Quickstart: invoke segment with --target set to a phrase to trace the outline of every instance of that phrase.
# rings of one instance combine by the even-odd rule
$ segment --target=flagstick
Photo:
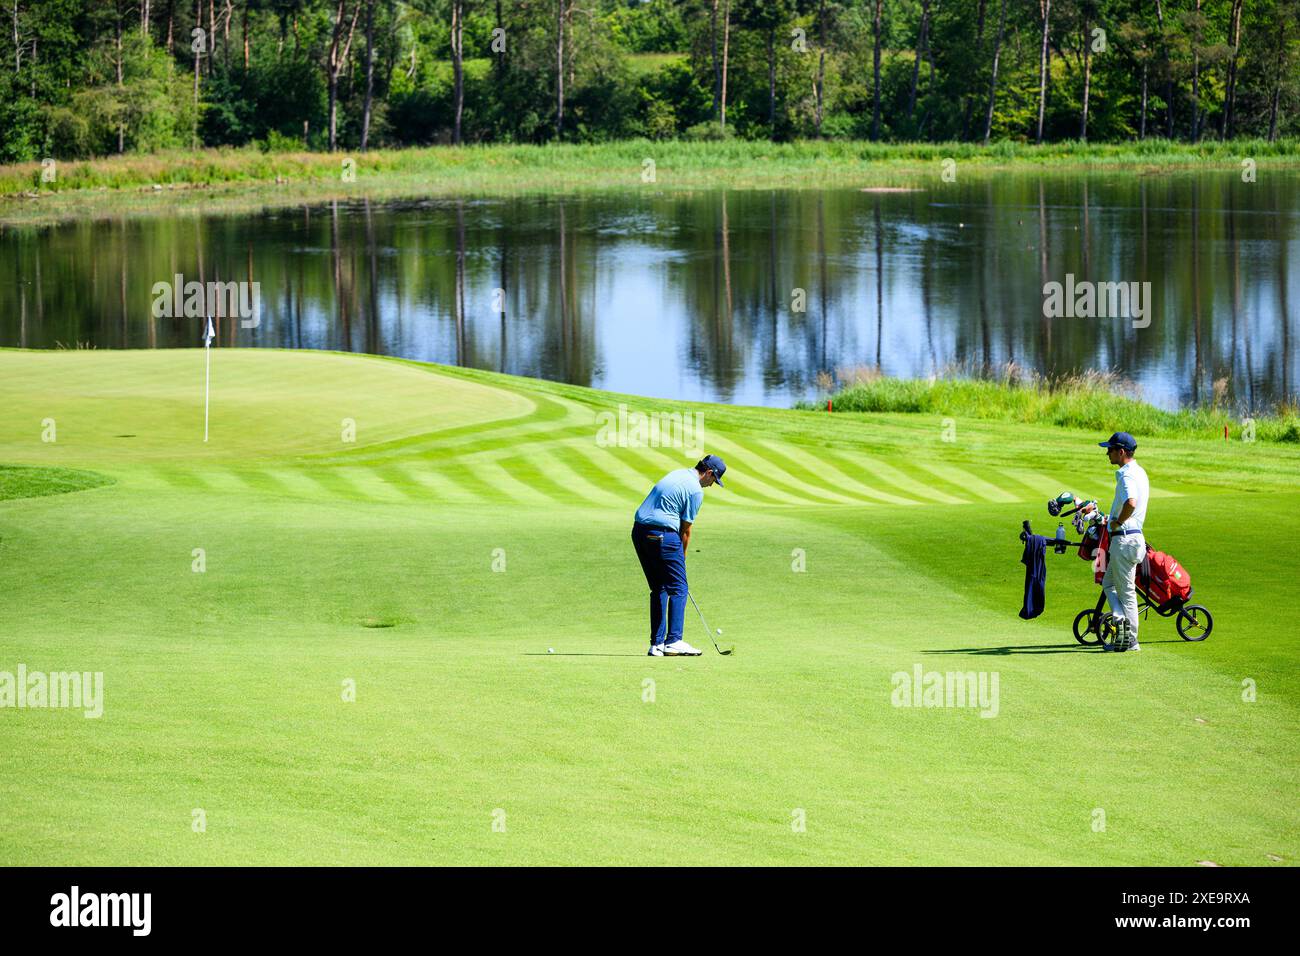
[[[210,371],[211,357],[210,338],[205,340],[206,363],[205,386],[205,426],[204,443],[208,442],[209,426],[209,406],[210,384]]]
[[[211,342],[215,335],[215,331],[213,327],[212,317],[209,311],[209,302],[206,284],[204,290],[204,296],[206,323],[204,335],[206,358],[205,389],[205,428],[204,443],[208,442],[209,423],[210,372],[211,362]],[[220,319],[220,305],[218,300],[216,312]],[[216,281],[219,287],[220,279],[218,271]]]

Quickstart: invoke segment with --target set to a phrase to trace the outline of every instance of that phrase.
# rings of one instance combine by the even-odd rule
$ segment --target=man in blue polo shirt
[[[650,619],[651,641],[649,656],[698,656],[701,652],[683,640],[683,631],[688,589],[685,561],[692,526],[703,503],[703,489],[715,483],[721,488],[726,466],[718,456],[706,455],[696,466],[672,471],[655,484],[635,513],[632,541],[650,589]]]

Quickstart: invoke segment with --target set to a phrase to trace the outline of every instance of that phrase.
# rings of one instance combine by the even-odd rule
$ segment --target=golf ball
[[[723,632],[721,628],[716,628],[716,633],[720,636]]]
[[[548,654],[552,654],[554,653],[554,649],[552,648],[548,648]]]

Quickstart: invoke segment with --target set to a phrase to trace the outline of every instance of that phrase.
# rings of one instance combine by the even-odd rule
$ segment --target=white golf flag
[[[204,337],[206,367],[205,374],[205,409],[204,442],[208,442],[209,430],[209,406],[210,384],[211,353],[210,348],[211,342],[215,336],[215,333],[211,317],[208,317]]]

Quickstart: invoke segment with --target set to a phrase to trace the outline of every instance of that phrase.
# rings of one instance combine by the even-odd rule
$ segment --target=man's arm
[[[1136,501],[1132,498],[1128,498],[1122,507],[1119,515],[1111,519],[1110,528],[1111,531],[1116,531],[1132,516],[1136,509]]]
[[[689,542],[693,521],[697,516],[703,501],[703,490],[697,489],[690,493],[679,515],[679,533],[682,540],[684,553],[689,546]]]

